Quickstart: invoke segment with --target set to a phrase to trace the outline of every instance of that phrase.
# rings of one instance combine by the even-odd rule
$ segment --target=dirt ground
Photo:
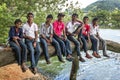
[[[24,74],[22,71],[20,67],[21,66],[19,66],[16,64],[12,64],[2,67],[0,67],[0,80],[47,80],[47,78],[44,78],[46,77],[40,74],[35,74],[37,75],[32,74],[30,70],[27,70]]]

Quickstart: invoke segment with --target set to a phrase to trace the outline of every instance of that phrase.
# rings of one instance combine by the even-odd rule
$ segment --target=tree
[[[113,25],[114,26],[117,28],[120,28],[120,22],[119,24],[120,20],[120,10],[116,9],[111,13],[111,19],[112,21],[111,22]]]
[[[110,12],[105,10],[98,10],[95,12],[90,11],[88,14],[91,18],[97,17],[98,18],[99,18],[100,25],[107,27],[108,24],[110,19]]]
[[[34,18],[35,21],[38,25],[45,21],[45,19],[47,15],[48,14],[52,14],[54,16],[54,20],[56,18],[56,14],[60,12],[64,12],[65,14],[68,15],[68,14],[67,10],[69,7],[71,11],[72,14],[72,12],[76,12],[81,15],[80,16],[81,18],[82,13],[79,7],[78,5],[78,7],[74,7],[72,2],[69,6],[65,4],[65,3],[70,1],[66,0],[0,0],[1,13],[0,16],[1,14],[0,18],[0,20],[1,18],[0,23],[3,23],[0,26],[0,28],[8,29],[6,31],[5,29],[5,33],[7,33],[9,29],[9,26],[12,26],[15,19],[18,18],[22,19],[23,22],[27,21],[26,20],[26,14],[29,12],[33,12],[35,16]],[[7,36],[1,41],[5,43],[6,39],[7,39],[8,35],[4,35],[5,36]],[[71,17],[69,18],[66,16],[65,15],[66,19],[65,17],[65,22],[67,22]],[[66,10],[64,11],[63,10],[63,8],[66,7],[68,8]],[[75,5],[79,4],[78,3],[77,1]],[[0,36],[2,39],[3,35],[1,36]],[[4,30],[2,31],[3,33],[4,31]]]
[[[0,26],[1,30],[0,28],[2,34],[0,34],[0,43],[5,43],[7,39],[8,36],[9,26],[12,26],[15,19],[19,18],[22,19],[23,22],[27,21],[26,20],[26,14],[29,12],[33,12],[35,15],[35,21],[37,24],[41,24],[39,23],[44,21],[47,14],[53,14],[58,13],[61,8],[62,5],[60,4],[64,4],[66,0],[0,0],[0,21],[1,25]]]
[[[8,37],[8,33],[9,27],[7,26],[9,26],[14,22],[11,22],[15,19],[11,16],[13,15],[8,14],[8,10],[5,3],[4,3],[0,5],[0,14],[1,12],[0,17],[0,33],[1,31],[0,38],[0,43],[5,43]]]

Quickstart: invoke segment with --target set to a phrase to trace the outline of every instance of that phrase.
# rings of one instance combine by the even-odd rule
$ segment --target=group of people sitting
[[[9,43],[11,48],[15,51],[18,64],[21,68],[24,73],[28,68],[26,65],[25,63],[27,60],[27,49],[31,57],[30,58],[31,65],[29,68],[35,75],[37,73],[37,69],[36,67],[41,54],[40,49],[40,43],[43,50],[43,55],[44,53],[47,64],[51,64],[48,49],[48,44],[50,44],[54,46],[55,48],[55,53],[57,54],[58,58],[59,61],[63,63],[65,62],[63,58],[64,55],[66,58],[66,60],[71,61],[75,58],[73,57],[72,56],[72,51],[70,43],[70,41],[74,43],[75,45],[75,49],[77,53],[78,58],[81,62],[85,62],[85,60],[86,59],[82,58],[80,51],[80,46],[82,43],[84,51],[86,54],[86,58],[91,59],[92,57],[89,53],[87,48],[87,44],[90,42],[92,43],[92,47],[93,53],[92,55],[97,58],[99,58],[101,57],[98,52],[99,48],[99,43],[101,40],[103,52],[103,56],[108,57],[109,57],[106,52],[106,44],[104,40],[100,37],[99,32],[98,18],[95,18],[93,19],[91,24],[89,24],[89,19],[86,15],[83,19],[83,21],[78,20],[78,14],[74,13],[71,17],[71,21],[69,22],[65,25],[63,21],[63,18],[66,16],[62,13],[58,13],[57,18],[59,18],[52,23],[53,17],[50,13],[46,18],[46,21],[40,25],[40,30],[36,23],[35,24],[33,20],[34,18],[34,14],[32,13],[28,13],[27,16],[27,22],[21,27],[22,22],[20,19],[16,19],[14,23],[15,25],[10,28],[9,35]]]

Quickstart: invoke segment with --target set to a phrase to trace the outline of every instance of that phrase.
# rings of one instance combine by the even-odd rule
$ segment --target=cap
[[[65,15],[62,13],[58,13],[58,16],[64,17]]]

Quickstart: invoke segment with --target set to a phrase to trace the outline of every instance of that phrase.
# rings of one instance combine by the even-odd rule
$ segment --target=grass
[[[63,66],[64,64],[58,61],[57,56],[54,56],[56,57],[52,57],[51,60],[50,58],[51,64],[46,64],[46,61],[45,60],[39,61],[39,65],[38,63],[39,68],[43,70],[45,73],[52,74],[56,75],[57,74],[65,67]]]

